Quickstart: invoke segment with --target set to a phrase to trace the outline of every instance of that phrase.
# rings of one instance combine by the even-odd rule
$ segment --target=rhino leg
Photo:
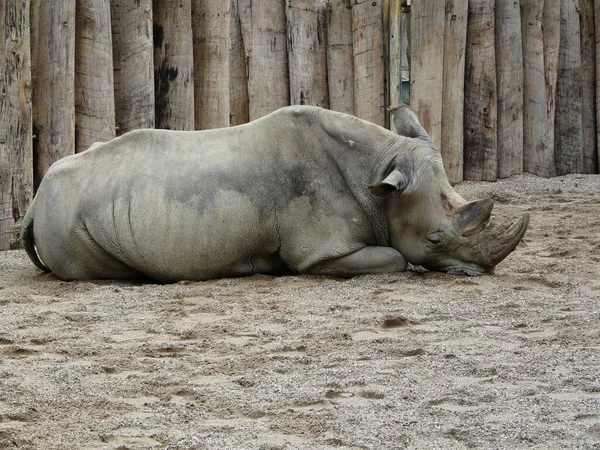
[[[86,230],[75,230],[69,234],[69,240],[62,240],[62,245],[55,246],[52,250],[43,252],[43,262],[47,261],[55,276],[63,280],[121,279],[139,279],[147,277],[111,255],[93,240]]]
[[[364,274],[376,274],[396,272],[403,272],[406,268],[407,262],[403,255],[396,250],[390,247],[368,246],[359,251],[340,257],[319,262],[308,269],[307,273],[349,277]]]

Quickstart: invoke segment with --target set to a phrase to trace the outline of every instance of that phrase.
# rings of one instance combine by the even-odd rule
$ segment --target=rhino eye
[[[441,233],[434,233],[426,237],[427,241],[431,244],[436,245],[440,244],[442,242],[443,238]]]

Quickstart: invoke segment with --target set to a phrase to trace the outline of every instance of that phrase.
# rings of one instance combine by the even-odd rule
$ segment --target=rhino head
[[[525,214],[508,227],[500,227],[489,223],[494,201],[487,199],[467,202],[451,187],[446,176],[440,154],[410,108],[404,106],[393,111],[394,120],[398,133],[409,138],[398,143],[402,148],[381,181],[369,186],[373,195],[387,198],[387,216],[391,245],[403,254],[410,264],[420,265],[430,270],[442,271],[452,274],[476,276],[492,272],[495,266],[513,251],[522,239],[528,227],[529,215]]]

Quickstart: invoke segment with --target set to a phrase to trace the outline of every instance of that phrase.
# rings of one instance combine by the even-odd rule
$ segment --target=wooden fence
[[[17,248],[20,221],[49,165],[58,159],[136,128],[203,129],[243,124],[288,104],[312,104],[350,113],[383,126],[390,126],[388,108],[401,102],[410,83],[410,102],[441,151],[450,181],[499,179],[525,171],[545,177],[574,172],[593,173],[598,172],[597,119],[597,41],[600,37],[600,0],[439,0],[334,0],[0,0],[0,22],[4,32],[0,42],[0,249]]]

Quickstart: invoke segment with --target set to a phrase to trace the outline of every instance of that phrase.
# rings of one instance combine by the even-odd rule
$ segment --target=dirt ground
[[[49,449],[159,449],[512,448],[561,448],[600,449],[600,176],[570,176],[546,180],[526,175],[495,183],[464,183],[456,188],[467,200],[491,196],[496,202],[493,218],[506,222],[529,210],[531,216],[530,229],[516,251],[497,267],[495,275],[471,279],[413,269],[404,273],[343,279],[309,276],[255,277],[163,285],[122,282],[63,282],[37,270],[22,251],[0,252],[0,448]]]

